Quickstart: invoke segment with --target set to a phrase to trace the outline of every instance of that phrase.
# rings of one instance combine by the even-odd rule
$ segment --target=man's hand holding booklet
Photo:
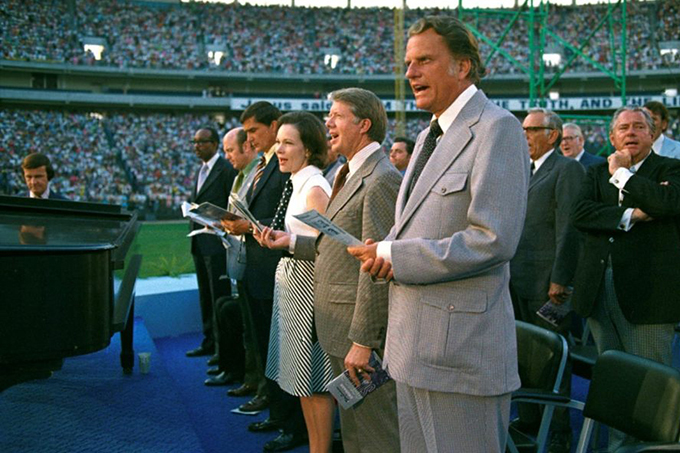
[[[382,363],[380,358],[373,350],[369,362],[369,366],[375,371],[368,373],[361,374],[361,381],[359,386],[355,386],[351,379],[347,370],[331,381],[328,385],[328,390],[344,409],[348,409],[356,405],[360,402],[368,395],[390,380],[391,379],[387,373],[382,367]]]

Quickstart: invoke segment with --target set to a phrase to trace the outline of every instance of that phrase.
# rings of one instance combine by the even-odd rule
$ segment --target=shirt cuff
[[[366,346],[356,342],[353,342],[354,345],[364,348],[369,349],[373,349],[369,346]]]
[[[618,189],[623,190],[628,180],[635,174],[628,169],[623,167],[617,169],[609,180],[609,182],[617,187]]]
[[[633,208],[629,208],[624,211],[624,212],[617,228],[626,232],[630,230],[634,224],[635,223],[631,223],[632,214],[634,210]]]
[[[288,248],[288,252],[291,254],[294,254],[296,242],[297,235],[292,233],[290,235],[290,240]]]
[[[383,258],[387,262],[392,262],[391,253],[391,247],[392,241],[382,241],[378,243],[376,253],[377,257]]]

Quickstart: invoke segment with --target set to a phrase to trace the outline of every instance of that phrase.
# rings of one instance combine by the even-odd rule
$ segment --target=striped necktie
[[[258,182],[261,178],[263,174],[265,168],[267,164],[266,157],[262,155],[258,164],[255,171],[256,172],[252,183],[250,193],[254,193],[256,187]]]

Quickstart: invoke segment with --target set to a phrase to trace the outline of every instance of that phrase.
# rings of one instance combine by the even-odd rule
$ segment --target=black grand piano
[[[53,371],[60,369],[64,358],[98,351],[108,346],[114,332],[121,332],[121,363],[124,372],[131,373],[134,363],[132,340],[134,305],[134,285],[141,262],[141,255],[131,256],[126,262],[125,257],[139,228],[136,213],[125,212],[120,206],[77,202],[0,196],[0,392],[12,385],[29,380],[49,377]]]

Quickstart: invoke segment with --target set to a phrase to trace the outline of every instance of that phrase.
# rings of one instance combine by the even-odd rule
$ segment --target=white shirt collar
[[[457,99],[437,118],[433,114],[432,120],[437,119],[440,127],[445,135],[448,129],[455,120],[462,109],[474,95],[478,90],[475,84],[471,85],[459,95]]]
[[[652,149],[655,153],[659,154],[660,153],[663,146],[664,136],[663,132],[653,143],[652,145]]]
[[[548,151],[535,161],[531,161],[534,163],[534,174],[537,172],[540,167],[554,151],[554,148]]]
[[[349,174],[348,172],[347,180],[357,171],[359,170],[368,157],[382,148],[378,142],[371,142],[355,154],[349,161]]]
[[[36,195],[31,191],[29,191],[29,197],[32,198],[37,198],[48,199],[50,194],[50,185],[49,181],[48,181],[46,189],[40,197],[39,197]]]
[[[304,185],[308,179],[315,175],[322,173],[320,169],[313,165],[308,165],[290,177],[293,184],[294,192],[298,192]]]
[[[582,149],[580,153],[576,156],[575,160],[580,162],[580,161],[583,156],[585,152],[585,149]]]

